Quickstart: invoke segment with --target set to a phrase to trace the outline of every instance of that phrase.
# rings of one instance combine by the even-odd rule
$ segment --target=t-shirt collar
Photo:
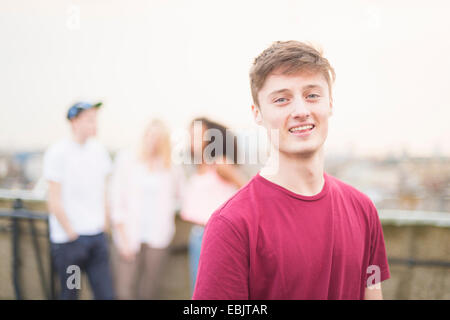
[[[91,143],[93,138],[91,137],[86,140],[83,144],[81,144],[75,140],[76,139],[72,136],[70,136],[69,139],[70,143],[78,149],[83,150],[85,150],[87,146]]]
[[[254,177],[259,181],[267,185],[272,188],[274,188],[290,196],[301,200],[310,201],[314,201],[318,200],[322,198],[328,193],[329,187],[329,180],[328,176],[325,172],[323,173],[324,179],[324,185],[321,191],[318,193],[312,196],[307,196],[299,194],[298,194],[283,187],[261,176],[258,171],[258,174]]]

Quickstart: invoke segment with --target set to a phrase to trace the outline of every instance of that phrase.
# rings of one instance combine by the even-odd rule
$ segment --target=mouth
[[[314,124],[305,124],[307,125],[298,126],[290,128],[289,131],[292,134],[298,136],[306,136],[308,135],[314,130],[315,126]]]

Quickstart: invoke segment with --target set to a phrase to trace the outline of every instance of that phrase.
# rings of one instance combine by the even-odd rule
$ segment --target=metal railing
[[[12,278],[15,298],[19,300],[23,299],[22,287],[21,285],[19,268],[21,263],[20,258],[20,233],[21,235],[20,221],[25,221],[27,222],[32,241],[34,254],[36,261],[41,285],[44,295],[48,299],[55,299],[55,293],[53,265],[51,255],[49,236],[49,225],[48,214],[44,213],[26,210],[23,206],[23,202],[21,198],[16,198],[13,203],[13,210],[0,210],[0,218],[9,219],[10,223],[12,250]],[[35,223],[36,220],[44,221],[46,224],[46,232],[45,236],[49,246],[48,255],[50,271],[46,274],[44,267],[42,251],[40,246],[38,237],[40,236],[37,231]]]
[[[33,249],[38,271],[40,278],[40,282],[44,295],[48,299],[56,299],[55,290],[54,273],[50,247],[49,226],[48,213],[32,211],[25,209],[23,205],[23,200],[38,201],[42,201],[41,197],[36,197],[31,194],[20,194],[13,193],[9,194],[0,194],[0,198],[5,199],[13,200],[12,210],[0,209],[0,219],[9,219],[10,223],[7,231],[11,231],[12,255],[12,279],[15,296],[15,298],[19,300],[23,298],[20,274],[20,249],[21,221],[25,221],[28,226],[33,245]],[[424,225],[444,227],[445,228],[450,227],[450,213],[422,212],[416,212],[400,210],[379,210],[380,218],[383,224],[401,226]],[[426,266],[450,268],[450,261],[436,260],[421,260],[413,258],[406,258],[388,257],[389,264],[406,265],[410,267],[419,266]],[[46,272],[44,267],[42,251],[38,239],[39,236],[44,236],[49,245],[48,256],[48,263],[50,271]],[[46,226],[46,230],[45,234],[38,234],[35,223],[36,220],[45,222]],[[185,253],[188,248],[184,245],[171,248],[172,254]],[[0,231],[5,231],[5,229],[0,229]]]

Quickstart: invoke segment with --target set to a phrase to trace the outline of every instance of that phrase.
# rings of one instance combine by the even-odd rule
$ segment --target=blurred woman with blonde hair
[[[175,218],[176,204],[179,198],[183,177],[182,169],[171,165],[171,147],[169,130],[161,120],[153,119],[146,127],[140,145],[136,148],[123,150],[117,155],[111,183],[111,215],[115,253],[114,263],[116,291],[119,299],[154,299],[158,297],[159,278],[168,254],[168,249],[175,232]]]

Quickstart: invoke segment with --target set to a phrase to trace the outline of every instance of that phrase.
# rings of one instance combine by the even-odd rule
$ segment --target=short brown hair
[[[331,98],[331,88],[335,78],[335,72],[327,59],[323,57],[322,52],[310,45],[302,42],[292,40],[290,41],[278,41],[273,43],[270,47],[266,49],[257,57],[256,57],[250,70],[250,83],[253,100],[256,106],[259,106],[258,93],[263,86],[268,76],[275,70],[280,70],[282,74],[294,74],[303,70],[322,73],[328,83],[330,96]]]

